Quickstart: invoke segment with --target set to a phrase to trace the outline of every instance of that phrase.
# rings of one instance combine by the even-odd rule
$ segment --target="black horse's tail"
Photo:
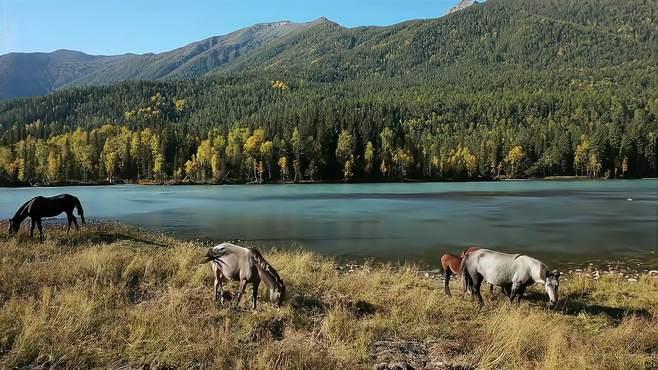
[[[81,221],[83,225],[85,224],[84,213],[83,209],[79,200],[77,197],[74,198],[75,202],[75,207],[77,210],[77,212],[81,219]]]
[[[472,290],[473,281],[467,268],[468,260],[470,254],[466,254],[461,262],[460,271],[460,286],[462,294]]]

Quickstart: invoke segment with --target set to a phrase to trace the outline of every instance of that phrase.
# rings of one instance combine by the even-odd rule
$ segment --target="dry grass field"
[[[658,280],[648,276],[633,284],[608,275],[598,281],[569,275],[561,284],[559,309],[547,310],[541,287],[531,289],[522,305],[509,305],[502,296],[486,297],[487,303],[483,309],[467,298],[445,296],[440,282],[425,277],[418,267],[366,264],[350,273],[339,272],[336,261],[303,251],[263,251],[264,255],[279,272],[287,285],[288,299],[280,309],[261,299],[256,313],[249,309],[248,298],[239,306],[218,307],[212,300],[210,266],[197,264],[206,250],[195,244],[117,224],[88,225],[67,237],[61,228],[48,227],[44,244],[25,236],[25,229],[16,237],[7,236],[4,224],[0,233],[0,368],[29,367],[117,367],[248,369],[370,369],[381,363],[406,363],[416,368],[458,369],[463,368],[628,369],[658,367]]]

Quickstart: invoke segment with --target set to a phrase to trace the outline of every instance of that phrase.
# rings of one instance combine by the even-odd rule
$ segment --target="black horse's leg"
[[[68,212],[67,213],[67,236],[69,233],[71,228],[72,220],[72,214]]]
[[[449,267],[445,269],[444,276],[444,289],[445,293],[449,296],[451,296],[450,288],[449,287],[449,283],[451,275],[451,271]]]
[[[42,226],[41,219],[37,219],[36,221],[38,229],[39,229],[40,237],[40,241],[43,241],[44,237],[43,229]]]
[[[30,238],[31,237],[33,237],[34,230],[36,225],[36,221],[33,219],[31,219]]]
[[[236,307],[239,306],[240,301],[246,287],[247,281],[243,279],[240,282],[239,288],[237,293],[236,302]]]
[[[252,293],[252,309],[256,311],[258,293],[258,289],[259,287],[260,281],[255,281],[252,285],[253,290]]]
[[[76,231],[80,232],[79,231],[79,228],[76,217],[72,215],[72,221],[76,229]]]

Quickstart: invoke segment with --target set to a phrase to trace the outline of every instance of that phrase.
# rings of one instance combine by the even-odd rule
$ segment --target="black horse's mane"
[[[26,202],[21,206],[19,208],[16,212],[12,218],[12,220],[16,220],[25,210],[29,205],[35,198],[32,198]]]

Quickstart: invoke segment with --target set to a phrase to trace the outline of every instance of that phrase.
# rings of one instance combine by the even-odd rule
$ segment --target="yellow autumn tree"
[[[287,181],[289,174],[288,162],[288,158],[285,156],[281,156],[278,161],[278,165],[280,169],[280,173],[282,181]]]
[[[521,163],[525,157],[525,152],[521,146],[514,146],[508,153],[505,158],[505,162],[509,164],[511,169],[509,175],[511,177],[516,177],[518,168]]]
[[[579,172],[582,174],[584,173],[589,161],[590,157],[589,153],[590,151],[590,143],[588,139],[584,136],[581,137],[581,143],[577,144],[576,150],[574,154],[574,169],[577,176]]]
[[[245,143],[244,147],[244,151],[247,158],[253,169],[254,180],[262,182],[261,172],[260,172],[258,167],[261,160],[261,146],[265,141],[266,137],[265,131],[261,128],[260,128],[253,131],[252,135],[248,137]]]
[[[153,167],[154,176],[157,180],[161,180],[159,181],[165,180],[166,176],[166,172],[165,171],[166,167],[166,163],[164,155],[160,153],[159,152],[156,156],[154,163],[154,169]]]
[[[393,155],[393,159],[394,169],[397,175],[401,179],[406,178],[408,170],[413,163],[413,157],[409,150],[400,148],[398,148]]]
[[[186,175],[191,181],[195,182],[199,182],[200,178],[199,173],[199,167],[198,162],[196,158],[196,155],[193,154],[190,160],[188,160],[185,164],[185,171]]]
[[[282,81],[276,80],[277,81],[272,81],[272,88],[273,88],[280,91],[285,91],[289,89],[289,87],[286,83]]]
[[[261,145],[260,150],[261,158],[265,163],[266,169],[267,167],[268,178],[271,179],[272,175],[271,168],[271,164],[274,153],[274,146],[272,141],[266,141]]]
[[[47,175],[49,183],[55,183],[60,181],[60,159],[57,154],[53,150],[48,154],[47,165]]]
[[[592,177],[593,178],[599,177],[599,174],[602,168],[602,164],[599,158],[597,153],[592,153],[589,159],[587,167],[588,167],[588,176]]]
[[[368,141],[364,152],[364,158],[365,162],[364,169],[365,173],[370,174],[372,170],[375,156],[374,147],[371,141]]]

